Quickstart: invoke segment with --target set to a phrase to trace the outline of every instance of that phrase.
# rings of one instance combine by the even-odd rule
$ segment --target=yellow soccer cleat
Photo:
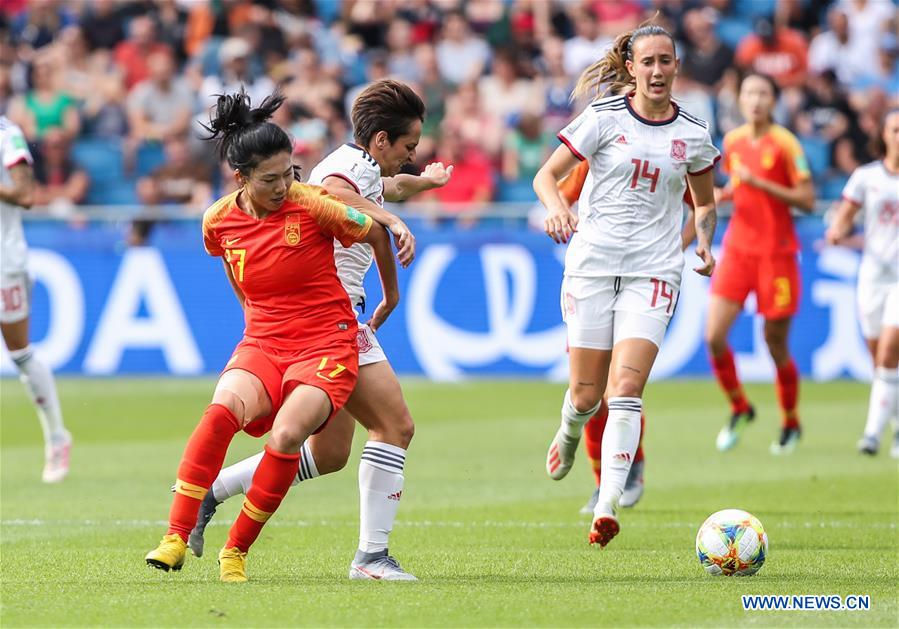
[[[148,565],[166,571],[180,571],[183,566],[185,560],[187,544],[178,534],[168,534],[163,537],[158,547],[146,555],[146,561]]]
[[[219,552],[220,578],[221,582],[246,582],[248,579],[246,573],[246,559],[247,553],[241,551],[235,547],[230,548],[224,548]]]

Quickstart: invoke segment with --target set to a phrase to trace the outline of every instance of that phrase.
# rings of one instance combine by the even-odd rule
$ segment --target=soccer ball
[[[696,554],[707,573],[714,575],[737,576],[748,576],[754,574],[762,567],[768,553],[768,542],[767,535],[760,521],[748,512],[737,509],[726,509],[717,512],[708,517],[699,529],[696,539]]]

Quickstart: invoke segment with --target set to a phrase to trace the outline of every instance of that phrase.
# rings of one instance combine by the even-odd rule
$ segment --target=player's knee
[[[705,340],[710,351],[713,356],[717,356],[724,352],[727,348],[727,334],[716,330],[707,329],[705,335]]]
[[[214,394],[211,403],[223,406],[229,410],[242,424],[245,422],[246,404],[236,393],[226,389],[217,389]]]
[[[645,381],[640,378],[634,378],[626,375],[618,377],[610,388],[610,397],[621,397],[642,398],[643,391],[645,386]]]
[[[414,435],[415,429],[414,423],[411,414],[406,407],[401,415],[400,415],[396,424],[396,435],[395,439],[397,444],[404,449],[408,448]]]
[[[899,364],[899,335],[891,335],[885,338],[882,338],[877,347],[877,352],[875,362],[877,367],[889,369],[895,369]]]
[[[786,336],[778,331],[776,332],[765,330],[765,341],[772,357],[778,365],[789,357],[789,353],[787,343]]]
[[[594,387],[576,387],[570,390],[570,397],[571,403],[577,412],[584,413],[596,407],[599,403],[601,399],[601,393]]]
[[[276,424],[271,431],[270,443],[273,448],[280,452],[298,452],[306,436],[299,426],[284,423],[282,424]]]

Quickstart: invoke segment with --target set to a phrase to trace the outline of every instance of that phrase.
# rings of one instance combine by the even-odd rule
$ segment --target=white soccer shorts
[[[0,322],[7,324],[16,323],[27,318],[30,313],[30,292],[31,282],[26,272],[0,274],[0,296],[2,296],[2,306],[0,306]]]
[[[561,302],[563,318],[567,326],[569,347],[603,350],[610,350],[616,342],[629,338],[640,338],[648,340],[660,347],[677,302],[679,287],[658,279],[642,277],[576,277],[566,276],[562,281]]]
[[[875,339],[879,338],[882,326],[899,327],[899,283],[890,269],[864,259],[859,269],[857,292],[857,305],[860,328],[865,339]]]
[[[359,367],[388,360],[375,334],[367,324],[360,323],[357,335],[357,343],[359,354]]]

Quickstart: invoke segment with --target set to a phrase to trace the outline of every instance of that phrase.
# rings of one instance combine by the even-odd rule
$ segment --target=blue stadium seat
[[[816,179],[825,173],[830,167],[830,147],[828,141],[815,137],[804,136],[799,139],[809,164],[811,170]]]
[[[162,145],[156,142],[146,142],[139,147],[136,157],[136,177],[142,177],[148,175],[154,170],[162,165],[165,161],[165,157]]]
[[[523,180],[509,181],[498,178],[496,193],[496,202],[530,202],[538,200],[532,188],[532,182],[529,180]]]
[[[124,175],[123,161],[120,141],[100,138],[87,138],[78,140],[73,147],[73,159],[86,170],[90,178],[90,186],[86,200],[86,204],[132,204],[137,202],[134,182]]]
[[[717,25],[717,35],[724,43],[733,49],[735,49],[740,41],[744,37],[752,32],[751,24],[747,20],[740,18],[722,18]]]
[[[843,189],[848,181],[848,177],[841,174],[834,174],[824,179],[818,187],[817,194],[818,199],[829,200],[838,199],[841,197]]]
[[[774,13],[777,0],[733,0],[732,4],[733,14],[738,17],[744,19],[750,19],[762,15],[771,17]]]

